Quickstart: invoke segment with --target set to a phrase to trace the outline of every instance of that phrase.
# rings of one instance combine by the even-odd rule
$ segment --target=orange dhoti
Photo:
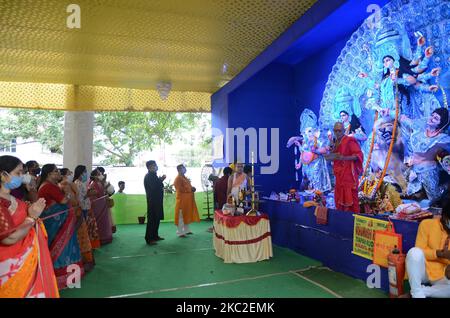
[[[186,177],[182,176],[177,176],[174,181],[174,186],[176,190],[176,195],[175,218],[175,223],[178,227],[180,219],[180,212],[182,215],[182,219],[184,224],[189,224],[193,222],[199,222],[200,220],[197,207],[195,200],[194,193],[192,190],[192,186],[190,182]]]

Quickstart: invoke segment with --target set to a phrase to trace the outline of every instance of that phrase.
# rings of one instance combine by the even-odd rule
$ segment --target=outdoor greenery
[[[43,145],[53,153],[62,153],[63,149],[64,129],[64,111],[33,110],[11,109],[8,110],[4,120],[0,120],[0,143],[2,146],[9,145],[12,139],[19,137],[32,140],[29,142],[37,141]]]
[[[156,146],[162,143],[171,144],[175,138],[179,140],[183,138],[183,133],[190,131],[194,127],[206,127],[210,124],[198,113],[139,112],[99,112],[95,114],[94,135],[94,154],[98,156],[104,156],[103,165],[119,165],[132,166],[135,158],[142,151],[150,151]],[[64,111],[58,111],[13,109],[8,109],[4,120],[0,121],[0,146],[6,146],[10,144],[12,139],[20,137],[30,142],[38,142],[52,152],[62,154],[63,150],[64,128]],[[180,162],[186,162],[195,161],[195,166],[199,166],[202,159],[210,144],[209,135],[199,141],[191,140],[185,143],[188,148],[180,149]],[[198,155],[199,159],[191,158]]]

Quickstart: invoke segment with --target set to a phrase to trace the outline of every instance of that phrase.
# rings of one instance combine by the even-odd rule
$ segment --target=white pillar
[[[93,151],[93,139],[94,117],[94,112],[82,112],[72,111],[70,112],[65,112],[64,138],[63,159],[63,166],[73,171],[77,165],[86,165],[89,174],[92,169]]]

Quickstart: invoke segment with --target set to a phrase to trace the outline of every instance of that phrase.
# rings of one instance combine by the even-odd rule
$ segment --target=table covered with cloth
[[[273,256],[271,234],[269,218],[267,214],[262,214],[258,216],[238,216],[224,215],[221,210],[215,210],[214,221],[213,243],[216,255],[224,260],[225,263],[249,263],[266,260]]]

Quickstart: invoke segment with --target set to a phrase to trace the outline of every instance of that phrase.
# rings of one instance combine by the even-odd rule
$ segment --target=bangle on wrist
[[[26,219],[28,219],[32,220],[32,221],[34,224],[37,220],[38,219],[31,216],[27,216]]]

